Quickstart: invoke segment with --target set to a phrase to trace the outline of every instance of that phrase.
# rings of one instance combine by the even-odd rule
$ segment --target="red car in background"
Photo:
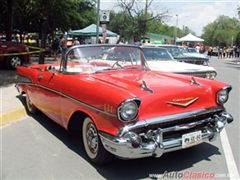
[[[214,140],[226,124],[233,121],[232,116],[225,110],[224,105],[227,101],[231,87],[227,84],[202,78],[176,74],[150,71],[146,62],[141,48],[136,46],[116,45],[83,45],[70,48],[60,64],[36,64],[28,67],[18,66],[17,71],[19,77],[16,85],[21,95],[26,95],[26,107],[28,112],[36,113],[37,109],[41,111],[54,121],[69,131],[77,131],[81,132],[83,144],[87,155],[93,163],[102,164],[108,162],[113,155],[120,158],[129,159],[149,157],[159,157],[164,153],[190,147],[206,141]]]
[[[16,43],[14,42],[0,41],[0,62],[5,64],[4,65],[9,69],[15,69],[17,65],[18,66],[25,64],[28,64],[30,61],[29,54],[27,54],[29,51],[29,49],[27,45]]]

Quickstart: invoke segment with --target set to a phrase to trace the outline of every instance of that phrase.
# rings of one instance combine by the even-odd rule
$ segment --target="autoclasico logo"
[[[179,172],[175,171],[171,172],[166,171],[162,174],[149,174],[149,177],[153,179],[165,178],[174,179],[172,178],[177,179],[177,178],[182,179],[208,179],[215,178],[215,173],[211,172],[207,172],[203,171],[199,172],[189,171]]]

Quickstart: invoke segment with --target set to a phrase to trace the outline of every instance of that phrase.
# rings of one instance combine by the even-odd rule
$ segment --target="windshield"
[[[75,47],[68,52],[66,56],[66,60],[63,66],[64,71],[72,73],[93,73],[112,70],[135,69],[140,69],[145,68],[144,61],[141,49],[137,47],[133,46],[115,45],[97,45],[93,46],[89,45],[79,46]]]
[[[176,46],[162,46],[168,50],[168,51],[173,57],[183,55],[183,54],[180,48]]]
[[[190,53],[197,53],[197,50],[194,48],[187,48],[187,51]]]
[[[173,58],[167,50],[163,48],[143,48],[143,52],[146,60],[149,61],[155,60],[156,61],[172,61],[173,59]]]

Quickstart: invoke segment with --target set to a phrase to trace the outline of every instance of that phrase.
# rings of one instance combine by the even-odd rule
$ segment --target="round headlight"
[[[216,72],[208,72],[210,73],[206,73],[206,77],[207,79],[211,79],[211,80],[215,79],[216,75],[217,75]]]
[[[227,102],[229,94],[229,90],[227,89],[224,89],[220,90],[217,94],[217,101],[219,104],[223,104]]]
[[[211,78],[212,80],[216,78],[215,77],[217,76],[217,73],[216,72],[212,72],[211,74]]]
[[[120,119],[124,121],[127,121],[132,120],[136,118],[138,114],[138,106],[136,102],[134,101],[127,101],[129,102],[125,102],[122,104],[121,105],[118,110],[118,114]]]

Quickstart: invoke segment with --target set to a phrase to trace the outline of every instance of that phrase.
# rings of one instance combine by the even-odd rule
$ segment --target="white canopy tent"
[[[196,36],[195,36],[190,33],[189,34],[183,37],[176,40],[176,42],[202,42],[205,40],[200,38]]]

